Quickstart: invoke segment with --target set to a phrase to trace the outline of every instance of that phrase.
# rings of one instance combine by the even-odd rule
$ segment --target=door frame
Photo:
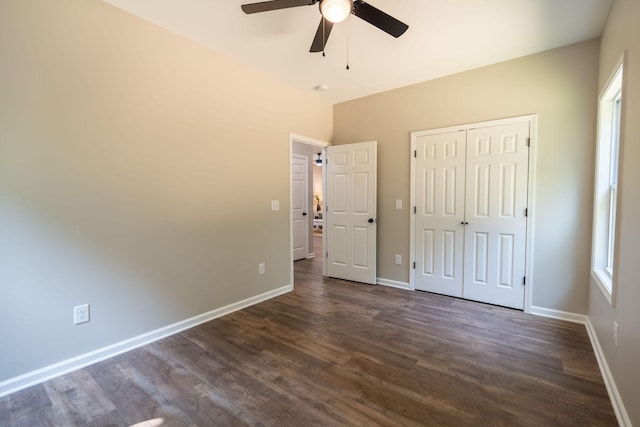
[[[294,142],[300,143],[320,148],[322,151],[324,158],[326,149],[331,143],[291,133],[289,135],[289,151],[288,155],[289,173],[289,210],[288,214],[289,220],[289,251],[290,281],[292,288],[294,285],[294,272],[293,265],[294,261],[293,250],[293,213],[291,208],[293,204],[293,172],[292,168],[293,148]],[[326,178],[325,169],[323,168],[322,180],[323,182],[323,189],[322,200],[325,200],[326,182]],[[323,275],[326,275],[326,269],[325,256],[321,256],[323,268]],[[326,244],[326,233],[323,233],[323,254]]]
[[[534,244],[533,246],[535,206],[537,131],[537,114],[521,116],[452,126],[411,132],[410,163],[410,204],[411,208],[410,231],[410,289],[415,291],[415,270],[412,266],[415,261],[415,215],[413,211],[416,205],[416,197],[415,192],[416,188],[415,179],[416,160],[414,156],[417,136],[436,134],[486,127],[497,126],[528,121],[530,129],[530,143],[528,165],[528,174],[527,197],[528,214],[526,220],[525,269],[526,282],[525,290],[524,313],[531,313],[532,293],[535,281],[533,271]]]

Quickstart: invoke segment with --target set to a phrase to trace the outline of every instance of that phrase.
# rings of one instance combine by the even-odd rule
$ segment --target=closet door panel
[[[463,297],[469,299],[520,309],[524,308],[524,284],[526,236],[526,217],[528,177],[528,152],[529,122],[512,124],[468,130],[467,136],[467,153],[465,233],[464,274]]]
[[[416,251],[415,288],[452,296],[462,296],[463,270],[464,212],[465,159],[466,151],[465,130],[454,132],[416,137],[415,195],[416,193],[415,245]]]

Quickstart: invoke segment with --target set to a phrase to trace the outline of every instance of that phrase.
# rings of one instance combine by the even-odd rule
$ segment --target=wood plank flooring
[[[0,426],[126,426],[147,421],[162,422],[161,426],[255,426],[361,425],[408,426],[613,426],[617,423],[584,326],[531,316],[517,311],[430,294],[322,278],[320,260],[305,260],[295,263],[295,291],[130,352],[0,399]]]

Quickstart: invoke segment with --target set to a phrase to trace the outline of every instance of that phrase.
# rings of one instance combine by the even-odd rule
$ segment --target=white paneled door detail
[[[377,161],[376,154],[377,142],[370,142],[333,146],[327,147],[327,163],[326,168],[327,184],[325,209],[327,249],[326,271],[328,276],[354,281],[372,284],[376,284],[376,181]]]
[[[524,309],[524,289],[526,238],[526,219],[528,176],[528,153],[529,121],[512,124],[468,130],[467,136],[467,161],[466,206],[473,207],[465,212],[465,273],[463,297],[469,299],[520,309]]]
[[[307,156],[293,154],[292,157],[292,207],[293,229],[293,261],[306,258],[309,253],[309,216],[307,212],[309,208],[308,185],[308,176],[309,160]]]
[[[416,168],[415,189],[417,205],[415,219],[416,249],[415,288],[448,295],[461,297],[463,283],[464,195],[465,171],[465,131],[421,136],[416,138]]]
[[[526,234],[526,217],[528,177],[528,152],[529,120],[517,123],[443,133],[414,133],[415,155],[414,174],[416,208],[414,225],[415,259],[414,288],[423,290],[520,309],[524,309],[524,289]]]

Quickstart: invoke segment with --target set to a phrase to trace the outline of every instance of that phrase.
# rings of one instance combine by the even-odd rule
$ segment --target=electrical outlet
[[[400,265],[401,263],[401,255],[399,254],[395,254],[395,263],[396,265]]]
[[[90,321],[90,307],[88,303],[83,305],[75,306],[74,309],[74,324],[76,325],[88,322]]]
[[[258,274],[261,275],[265,274],[266,268],[265,263],[259,263],[258,266]]]
[[[613,334],[614,342],[615,346],[618,346],[618,341],[619,325],[617,321],[614,321]]]

